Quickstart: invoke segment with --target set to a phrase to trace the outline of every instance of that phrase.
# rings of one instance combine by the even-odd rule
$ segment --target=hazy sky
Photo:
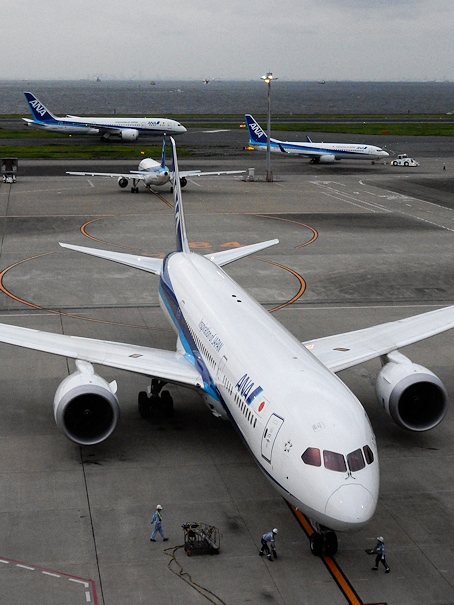
[[[158,2],[154,0],[75,0],[68,2],[52,0],[17,0],[1,4],[0,79],[78,79],[99,76],[103,78],[188,79],[217,78],[226,79],[256,79],[269,69],[278,77],[289,80],[454,80],[454,0],[170,0]]]

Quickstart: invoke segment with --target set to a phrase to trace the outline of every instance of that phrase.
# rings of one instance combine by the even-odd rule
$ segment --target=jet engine
[[[320,155],[319,162],[322,163],[334,163],[336,158],[335,157],[335,156],[330,154]]]
[[[443,419],[447,410],[448,395],[444,386],[438,377],[429,370],[413,362],[395,350],[382,358],[383,366],[377,377],[376,388],[376,394],[381,405],[398,426],[416,432],[420,432],[435,428]]]
[[[183,189],[187,184],[188,181],[187,181],[186,177],[181,177],[180,180],[180,184]]]
[[[139,131],[135,129],[124,129],[126,130],[122,130],[120,135],[122,140],[129,141],[134,141],[138,139],[139,135]]]
[[[117,181],[120,188],[126,188],[128,184],[128,179],[127,179],[124,177],[119,177]]]
[[[118,400],[115,394],[117,389],[116,382],[108,383],[94,372],[93,366],[88,362],[77,360],[76,364],[77,370],[62,381],[57,390],[54,399],[54,415],[57,426],[69,439],[80,445],[95,445],[105,440],[115,429],[120,414]]]

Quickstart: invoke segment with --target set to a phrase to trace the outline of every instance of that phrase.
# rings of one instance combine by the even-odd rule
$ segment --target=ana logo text
[[[255,384],[246,373],[240,379],[235,386],[240,394],[245,400],[248,405],[263,391],[263,387],[259,386],[254,389]]]
[[[46,108],[41,104],[40,104],[38,100],[35,100],[30,102],[30,106],[32,106],[35,110],[38,113],[42,116],[44,116],[46,112]]]

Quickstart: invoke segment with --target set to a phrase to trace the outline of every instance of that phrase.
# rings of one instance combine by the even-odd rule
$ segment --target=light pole
[[[270,99],[271,91],[271,82],[273,79],[276,80],[279,78],[275,78],[271,72],[266,72],[268,73],[260,78],[268,84],[268,93],[267,98],[268,102],[267,121],[267,141],[266,164],[267,165],[266,172],[266,182],[273,182],[273,175],[271,170],[270,147],[271,125]]]

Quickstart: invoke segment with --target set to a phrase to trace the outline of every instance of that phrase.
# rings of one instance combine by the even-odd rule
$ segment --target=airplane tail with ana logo
[[[162,169],[166,169],[166,164],[165,166],[166,158],[166,134],[164,134],[163,137],[162,151],[161,160],[161,167]]]
[[[24,92],[27,101],[33,116],[35,122],[46,123],[53,123],[59,121],[31,92]]]
[[[246,114],[245,117],[248,130],[249,134],[250,142],[252,144],[256,144],[267,145],[267,135],[253,117],[252,115]]]
[[[182,200],[181,188],[176,149],[176,145],[173,137],[170,137],[171,147],[172,147],[173,169],[173,195],[175,219],[176,241],[176,251],[188,253],[190,252],[189,245],[186,232],[184,216]]]

